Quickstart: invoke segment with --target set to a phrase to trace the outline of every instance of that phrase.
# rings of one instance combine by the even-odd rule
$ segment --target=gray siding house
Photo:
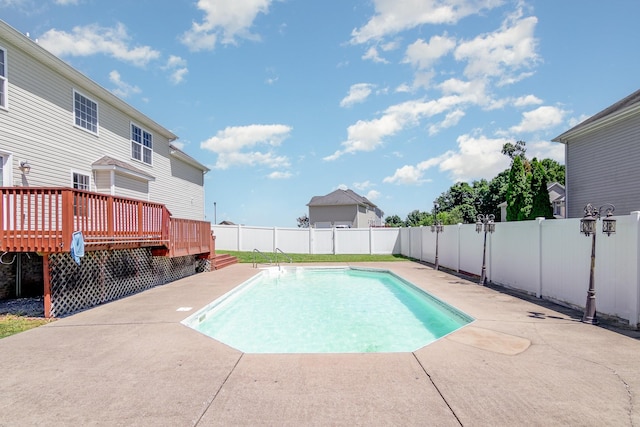
[[[204,174],[210,170],[172,144],[177,136],[132,107],[52,54],[24,35],[0,20],[0,187],[68,187],[155,202],[164,204],[174,217],[197,220],[204,220]]]
[[[366,228],[374,226],[382,226],[384,213],[374,204],[364,197],[359,195],[351,190],[344,190],[338,189],[324,196],[314,196],[307,205],[309,208],[309,219],[310,227],[317,228],[330,228],[334,227],[343,228]]]
[[[637,182],[638,170],[640,163],[640,89],[551,140],[565,144],[566,185],[566,206],[567,218],[583,217],[585,206],[590,203],[597,207],[610,202],[616,207],[615,214],[625,215],[640,210],[640,188]]]

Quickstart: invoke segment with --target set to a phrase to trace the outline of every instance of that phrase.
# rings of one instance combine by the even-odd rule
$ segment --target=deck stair
[[[210,258],[211,262],[211,270],[218,270],[238,262],[238,259],[236,257],[226,254],[215,254]]]

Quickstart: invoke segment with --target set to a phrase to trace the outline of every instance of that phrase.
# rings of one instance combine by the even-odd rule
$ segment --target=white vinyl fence
[[[486,267],[488,281],[577,308],[584,308],[589,281],[591,245],[592,239],[579,233],[579,219],[549,220],[496,223],[496,232],[487,235]],[[302,229],[212,225],[216,238],[216,250],[275,252],[276,248],[288,253],[321,254],[399,254],[430,263],[435,263],[436,234],[431,232],[429,227],[405,228],[364,228]],[[595,285],[598,313],[626,320],[635,328],[640,320],[640,212],[633,212],[627,216],[617,216],[617,233],[610,236],[602,234],[599,220],[596,241]],[[482,266],[483,233],[476,233],[474,224],[446,225],[438,240],[439,266],[458,272],[480,275]]]

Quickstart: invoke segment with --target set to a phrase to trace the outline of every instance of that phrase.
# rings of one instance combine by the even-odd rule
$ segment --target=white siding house
[[[585,207],[589,202],[597,207],[610,202],[616,207],[615,214],[626,215],[634,211],[640,211],[640,190],[637,183],[638,169],[640,162],[640,89],[607,108],[553,139],[553,141],[565,144],[566,176],[565,180],[566,194],[566,210],[568,218],[583,217]]]
[[[132,107],[55,56],[30,39],[0,20],[0,186],[53,187],[72,187],[119,196],[152,201],[166,205],[174,217],[198,220],[204,220],[204,175],[209,169],[171,144],[177,136]]]

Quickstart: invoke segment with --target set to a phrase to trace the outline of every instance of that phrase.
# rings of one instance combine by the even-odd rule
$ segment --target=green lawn
[[[37,327],[50,322],[50,319],[38,318],[33,318],[9,314],[0,315],[0,339],[21,332]]]
[[[410,259],[401,255],[373,255],[351,254],[341,255],[321,254],[317,255],[303,254],[286,254],[291,258],[293,263],[333,262],[377,262],[400,261],[406,261]],[[261,264],[269,263],[261,255],[253,252],[242,252],[234,251],[216,250],[216,254],[228,254],[237,257],[240,263],[253,263],[255,261]],[[283,264],[290,260],[284,255],[278,252],[277,260]],[[276,260],[276,254],[268,252],[262,252],[265,256],[270,258],[274,264]]]

